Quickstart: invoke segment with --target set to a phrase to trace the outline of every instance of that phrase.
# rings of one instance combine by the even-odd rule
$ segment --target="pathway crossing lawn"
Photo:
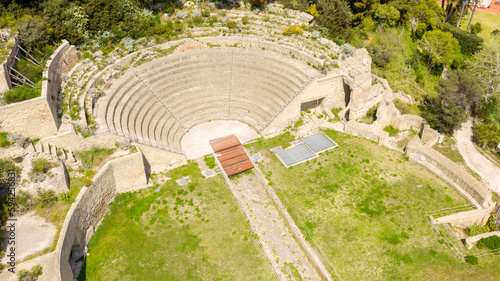
[[[373,142],[343,134],[335,131],[326,131],[327,135],[340,146],[311,161],[286,169],[275,156],[265,149],[266,143],[262,141],[248,145],[253,152],[260,151],[267,159],[261,167],[275,189],[280,186],[290,201],[290,205],[295,208],[343,280],[500,280],[500,255],[492,255],[479,258],[479,265],[474,266],[458,260],[430,227],[424,212],[469,204],[455,190],[421,166],[408,160],[402,153],[380,146]],[[294,216],[295,221],[309,240],[303,224]],[[269,140],[273,147],[277,145],[276,140]],[[455,244],[460,247],[458,239]]]
[[[171,171],[167,174],[172,179],[163,184],[160,192],[154,192],[155,187],[133,193],[119,194],[111,206],[109,211],[89,243],[89,254],[79,280],[257,280],[276,280],[271,266],[266,258],[237,207],[232,195],[225,185],[222,177],[203,179],[196,163],[191,163],[180,168]],[[179,187],[174,181],[188,174],[192,181],[188,186]]]

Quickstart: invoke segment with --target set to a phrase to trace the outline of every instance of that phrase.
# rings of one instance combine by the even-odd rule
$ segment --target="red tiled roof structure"
[[[241,145],[241,143],[235,135],[231,135],[212,140],[209,142],[213,149],[216,154],[216,156],[225,172],[227,176],[231,176],[245,171],[254,168],[253,164],[246,153]]]

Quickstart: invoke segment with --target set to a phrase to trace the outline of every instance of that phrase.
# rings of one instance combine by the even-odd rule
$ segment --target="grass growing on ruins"
[[[231,193],[227,188],[221,177],[203,179],[200,171],[196,163],[191,163],[167,173],[172,179],[163,184],[159,192],[155,192],[156,186],[133,193],[119,194],[110,208],[110,212],[106,216],[89,243],[89,255],[79,280],[209,280],[267,280],[274,279],[271,266],[262,252],[258,249],[258,245],[237,206]],[[186,186],[178,186],[175,180],[188,175],[192,182]]]
[[[467,201],[454,190],[424,168],[408,160],[403,154],[378,145],[373,142],[333,131],[325,131],[340,146],[311,161],[287,169],[267,150],[261,148],[267,145],[262,141],[247,146],[252,150],[262,152],[266,160],[261,167],[284,202],[284,198],[277,188],[281,189],[290,201],[289,212],[293,214],[291,206],[296,210],[329,260],[344,280],[464,280],[493,280],[500,275],[500,257],[496,255],[480,257],[478,266],[459,261],[438,237],[431,228],[425,212],[456,206],[468,205]],[[295,216],[295,221],[310,241],[303,225]]]

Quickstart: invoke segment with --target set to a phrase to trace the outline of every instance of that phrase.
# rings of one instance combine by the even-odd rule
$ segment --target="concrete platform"
[[[185,134],[181,141],[181,147],[184,154],[186,155],[187,159],[195,159],[214,152],[208,141],[233,134],[237,136],[239,140],[243,143],[247,142],[260,137],[260,135],[252,128],[248,125],[237,121],[228,120],[230,121],[217,120],[201,124],[192,128],[190,131]]]

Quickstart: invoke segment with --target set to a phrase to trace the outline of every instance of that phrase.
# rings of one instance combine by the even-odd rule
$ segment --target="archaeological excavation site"
[[[500,236],[499,182],[483,179],[481,173],[451,157],[443,147],[450,139],[420,116],[404,110],[418,102],[410,94],[392,89],[393,85],[372,71],[372,56],[367,49],[328,39],[312,29],[314,13],[289,9],[275,2],[254,10],[247,1],[235,2],[183,1],[178,10],[160,16],[183,27],[175,36],[123,40],[115,45],[110,32],[100,32],[95,42],[76,44],[64,39],[40,52],[21,44],[22,35],[15,30],[4,32],[9,51],[2,64],[0,83],[6,97],[20,86],[40,94],[21,101],[3,102],[0,108],[0,159],[4,200],[15,206],[5,220],[1,280],[414,280],[499,280],[499,249],[484,249],[484,238]],[[19,69],[24,60],[41,74],[38,83]],[[471,265],[470,257],[479,258],[479,265]],[[488,225],[489,231],[473,232]],[[31,274],[39,279],[21,279]],[[497,165],[489,174],[500,172]]]

